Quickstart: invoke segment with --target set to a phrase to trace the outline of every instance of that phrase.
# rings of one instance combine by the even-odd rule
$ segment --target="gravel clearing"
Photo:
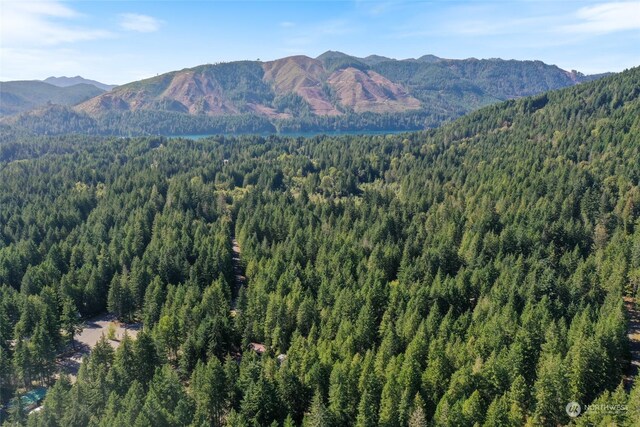
[[[125,324],[117,321],[114,315],[108,314],[103,314],[87,320],[84,323],[82,332],[75,337],[73,345],[69,345],[67,350],[58,360],[58,364],[61,372],[70,375],[74,382],[83,357],[89,354],[103,335],[107,337],[109,325],[113,323],[115,330],[114,339],[108,341],[114,349],[118,347],[122,338],[124,337],[125,331],[131,338],[135,338],[142,326],[140,323],[130,324]]]

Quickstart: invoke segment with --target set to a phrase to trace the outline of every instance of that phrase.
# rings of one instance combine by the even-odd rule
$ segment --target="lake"
[[[266,137],[272,135],[286,137],[304,137],[306,138],[323,135],[330,136],[358,135],[376,135],[399,134],[409,132],[415,132],[419,130],[387,130],[373,131],[361,130],[359,131],[318,131],[296,132],[270,133],[260,133],[256,134],[246,133],[226,133],[222,134],[218,133],[210,134],[195,134],[173,135],[166,135],[170,138],[183,138],[196,140],[219,135],[230,136],[257,135]]]

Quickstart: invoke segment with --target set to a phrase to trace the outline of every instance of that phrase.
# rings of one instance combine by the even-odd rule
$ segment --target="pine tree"
[[[151,327],[157,323],[160,317],[164,297],[163,296],[163,285],[160,277],[156,275],[146,289],[144,298],[143,311],[143,322],[147,327]]]
[[[41,379],[41,385],[48,381],[53,372],[56,352],[52,337],[47,333],[45,328],[40,322],[34,332],[29,344],[31,358],[33,366],[38,373]]]
[[[535,383],[534,387],[536,403],[535,417],[541,425],[556,425],[565,421],[566,417],[565,408],[567,403],[568,389],[563,368],[562,361],[559,355],[542,355],[538,370],[538,378]]]
[[[495,398],[488,407],[485,420],[483,426],[488,427],[512,426],[521,425],[519,424],[511,423],[509,419],[509,408],[508,401],[504,395]]]
[[[29,346],[24,339],[17,339],[13,357],[13,368],[17,378],[26,388],[31,381],[32,377],[31,377],[33,365],[32,364],[32,358]]]
[[[224,371],[226,382],[225,388],[227,392],[225,399],[228,403],[228,408],[238,408],[240,403],[241,395],[241,391],[238,386],[238,365],[234,359],[227,355],[224,365]]]
[[[9,423],[15,426],[21,426],[26,424],[27,418],[27,414],[25,410],[23,402],[20,394],[17,394],[15,398],[11,402],[12,406],[9,410]]]
[[[399,371],[398,364],[398,359],[393,359],[387,367],[386,378],[382,390],[379,414],[379,425],[382,426],[394,427],[399,425],[399,416],[398,409],[401,392],[400,385],[398,381],[398,375]]]
[[[260,374],[259,378],[255,381],[251,382],[245,390],[244,398],[241,403],[242,414],[249,420],[255,420],[262,425],[269,424],[276,418],[279,411],[276,389],[270,380],[264,377],[264,374]]]
[[[399,381],[402,391],[399,408],[399,419],[401,424],[408,422],[409,413],[415,396],[418,391],[421,384],[421,376],[427,356],[428,345],[426,331],[426,324],[422,321],[414,338],[411,341],[405,353],[405,358],[399,376]]]
[[[185,418],[193,418],[193,404],[190,398],[185,392],[175,371],[169,365],[165,365],[161,368],[158,368],[152,380],[149,385],[149,390],[139,417],[142,416],[148,420],[151,425],[165,425],[172,426],[185,425]]]
[[[336,362],[333,367],[330,377],[329,398],[329,409],[337,425],[342,426],[351,425],[355,420],[358,401],[357,382],[353,377],[359,374],[359,364],[358,359],[354,358],[354,362],[350,365],[346,362]]]
[[[83,329],[80,313],[78,312],[72,299],[67,297],[63,299],[62,307],[62,311],[60,319],[61,327],[65,334],[65,341],[72,343],[74,350],[76,345],[74,339],[75,335],[80,334]]]
[[[129,286],[129,272],[125,269],[121,275],[114,275],[109,288],[107,299],[107,307],[109,311],[115,314],[118,319],[125,321],[129,321],[135,308],[135,302]]]
[[[462,413],[466,421],[464,422],[468,425],[473,425],[477,423],[481,424],[483,420],[484,416],[484,410],[482,400],[479,391],[475,390],[467,400],[463,404],[462,409]]]
[[[69,377],[65,375],[61,375],[59,379],[55,383],[48,391],[44,403],[44,414],[45,424],[57,426],[63,425],[63,419],[71,406],[71,394],[70,396],[71,383]]]
[[[137,375],[136,368],[136,358],[134,350],[134,343],[126,331],[115,353],[114,362],[109,374],[108,379],[111,384],[111,388],[120,396],[126,394]]]
[[[156,339],[158,343],[158,348],[164,350],[171,359],[176,359],[180,341],[180,332],[178,320],[175,314],[170,315],[163,315],[158,322],[157,326],[154,330]]]
[[[196,403],[197,413],[206,420],[207,425],[219,426],[223,426],[223,416],[226,405],[225,399],[227,395],[225,374],[222,366],[216,357],[212,357],[206,365],[202,363],[198,363],[191,377],[191,387]]]
[[[10,379],[12,370],[11,367],[11,361],[8,352],[0,345],[0,401],[4,401],[5,395],[7,395],[10,387]]]
[[[285,419],[283,425],[283,427],[295,427],[296,425],[291,415],[289,413]]]
[[[145,330],[141,330],[138,334],[134,343],[133,348],[135,356],[135,368],[136,378],[145,389],[153,377],[156,367],[159,366],[159,359],[156,347],[154,342],[150,335]]]
[[[409,418],[408,425],[410,427],[428,427],[427,418],[424,409],[424,402],[420,394],[416,394],[414,401],[413,407]]]
[[[309,401],[309,391],[291,369],[287,363],[284,363],[279,369],[276,377],[278,393],[280,399],[283,403],[287,412],[296,423],[301,423],[304,413]]]
[[[312,400],[311,405],[309,412],[305,415],[303,425],[305,427],[327,427],[331,425],[330,415],[324,403],[320,393],[317,390]]]
[[[527,402],[531,402],[528,391],[528,387],[524,378],[519,374],[513,381],[510,389],[506,396],[508,400],[506,403],[510,405],[509,412],[509,420],[512,425],[519,425],[524,424],[526,418],[528,407]]]
[[[356,420],[356,426],[361,427],[372,427],[378,425],[378,411],[380,404],[380,397],[379,382],[374,370],[372,353],[368,352],[365,358],[359,384],[359,388],[361,396],[358,406],[358,414]]]

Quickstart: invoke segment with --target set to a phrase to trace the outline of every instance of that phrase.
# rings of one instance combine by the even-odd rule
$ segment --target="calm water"
[[[322,135],[332,136],[353,135],[376,135],[399,134],[413,131],[401,130],[393,130],[371,131],[362,130],[360,131],[320,131],[298,132],[268,133],[257,134],[263,136],[268,136],[273,135],[287,137],[312,137]],[[167,136],[173,138],[183,138],[196,140],[219,135],[220,134],[195,134],[173,135]],[[234,134],[228,133],[221,135],[230,136],[254,135],[256,134]]]

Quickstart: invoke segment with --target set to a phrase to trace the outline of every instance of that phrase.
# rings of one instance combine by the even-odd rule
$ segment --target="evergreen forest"
[[[78,135],[26,136],[5,125],[0,130],[0,402],[13,402],[4,422],[8,426],[199,426],[361,426],[640,426],[640,380],[632,381],[629,302],[640,297],[640,67],[596,81],[486,107],[437,129],[406,134],[300,138],[269,136],[212,137],[199,140],[156,137],[125,138]],[[59,373],[60,355],[88,319],[109,311],[121,321],[143,324],[135,337],[126,335],[115,347],[105,335],[72,377]],[[39,384],[49,388],[41,410],[27,414],[18,397]],[[569,416],[565,408],[570,401],[619,409]],[[234,260],[233,239],[242,247],[239,265]]]

